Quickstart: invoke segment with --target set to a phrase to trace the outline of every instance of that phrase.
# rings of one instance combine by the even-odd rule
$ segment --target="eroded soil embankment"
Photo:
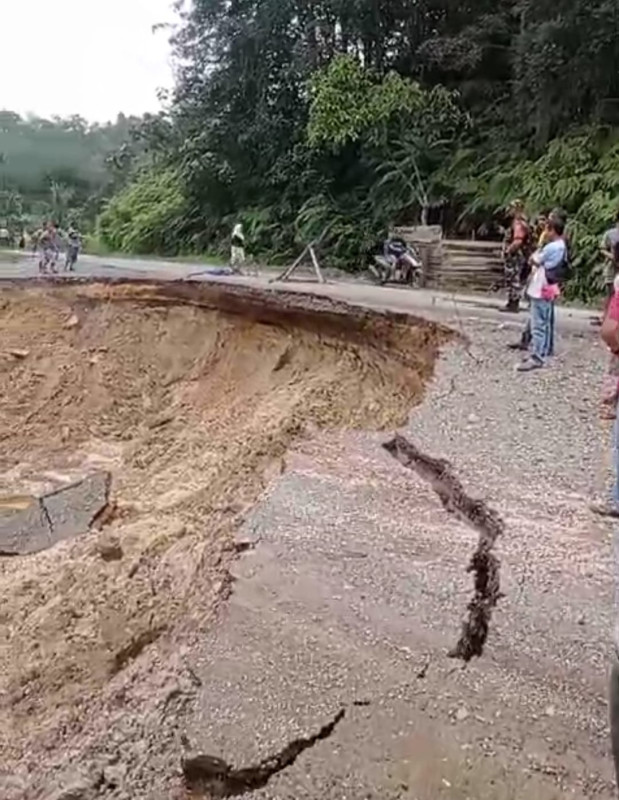
[[[11,288],[0,296],[0,494],[35,493],[94,469],[112,470],[116,513],[107,527],[34,556],[0,561],[0,736],[3,758],[0,797],[29,798],[72,777],[69,772],[79,768],[84,790],[117,797],[169,797],[179,764],[182,711],[192,692],[191,642],[211,618],[229,585],[227,568],[235,555],[232,533],[267,482],[282,468],[282,458],[293,436],[302,435],[309,425],[382,428],[401,424],[419,398],[447,332],[423,321],[354,310],[325,300],[211,286],[95,285],[53,289]]]

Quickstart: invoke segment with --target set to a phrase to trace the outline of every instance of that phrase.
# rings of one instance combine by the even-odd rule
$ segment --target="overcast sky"
[[[22,113],[33,112],[42,116],[79,114],[92,121],[104,121],[115,118],[118,112],[139,114],[159,108],[156,92],[159,87],[171,88],[172,82],[167,31],[152,33],[153,24],[173,21],[172,0],[0,0],[0,107]]]

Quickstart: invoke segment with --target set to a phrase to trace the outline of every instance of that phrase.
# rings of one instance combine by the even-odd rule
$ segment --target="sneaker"
[[[590,504],[590,510],[596,515],[607,518],[619,519],[619,506],[611,500],[598,502]]]
[[[515,343],[511,343],[507,345],[508,350],[517,351],[527,352],[529,348],[528,349],[528,345],[527,345],[522,342]]]
[[[543,363],[533,358],[528,358],[521,363],[516,368],[518,372],[527,372],[543,368]]]

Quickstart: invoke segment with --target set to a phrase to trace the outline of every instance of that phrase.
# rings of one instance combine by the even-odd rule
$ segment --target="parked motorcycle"
[[[372,274],[380,285],[388,283],[398,283],[416,287],[420,285],[422,274],[422,262],[419,254],[413,247],[397,237],[386,239],[383,245],[383,253],[374,255],[369,267]]]

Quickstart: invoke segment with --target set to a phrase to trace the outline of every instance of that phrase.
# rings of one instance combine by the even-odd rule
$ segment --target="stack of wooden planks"
[[[470,240],[450,240],[441,238],[440,228],[417,228],[396,228],[393,233],[411,243],[421,255],[424,265],[424,285],[431,288],[447,289],[471,292],[486,292],[498,289],[503,285],[502,243]]]

